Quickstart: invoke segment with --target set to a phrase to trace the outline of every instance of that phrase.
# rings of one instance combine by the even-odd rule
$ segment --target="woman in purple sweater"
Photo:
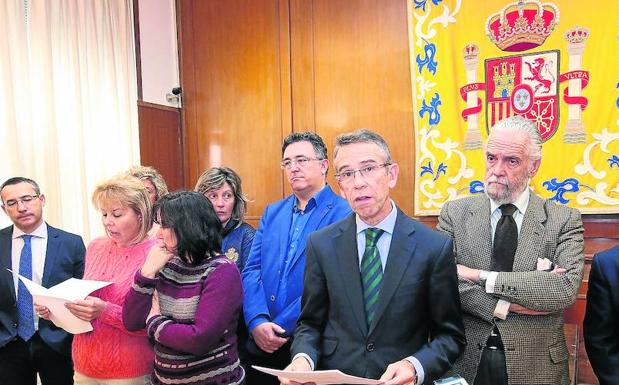
[[[152,248],[141,270],[136,273],[134,284],[126,298],[123,310],[123,323],[128,330],[137,330],[145,328],[155,348],[155,360],[152,384],[244,384],[245,373],[238,359],[236,328],[242,305],[242,291],[240,275],[236,265],[218,252],[221,248],[221,224],[210,202],[201,193],[184,191],[169,194],[161,198],[154,206],[155,219],[162,226],[156,234],[161,246]]]

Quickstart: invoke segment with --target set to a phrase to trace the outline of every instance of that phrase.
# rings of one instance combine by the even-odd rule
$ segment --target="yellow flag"
[[[541,169],[531,183],[532,189],[541,196],[579,209],[584,213],[618,213],[619,206],[619,0],[599,0],[594,3],[569,0],[538,1],[468,0],[408,0],[409,34],[416,144],[415,215],[437,215],[444,201],[484,192],[484,146],[489,127],[505,117],[520,115],[535,122],[544,141]]]

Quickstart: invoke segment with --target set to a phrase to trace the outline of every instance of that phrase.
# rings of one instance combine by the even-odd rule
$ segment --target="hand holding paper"
[[[71,278],[48,289],[43,287],[20,275],[17,276],[31,294],[35,303],[40,306],[43,306],[49,310],[49,319],[57,326],[62,328],[68,332],[74,334],[84,333],[93,330],[91,324],[87,321],[80,319],[71,313],[64,305],[68,302],[72,302],[82,300],[94,291],[111,284],[111,282],[104,282]]]
[[[363,378],[345,374],[338,370],[301,371],[296,371],[278,370],[256,366],[251,366],[255,369],[281,378],[290,380],[300,384],[309,383],[313,383],[317,385],[348,384],[371,385],[378,385],[383,383],[383,381]]]
[[[294,358],[290,364],[283,370],[286,372],[312,372],[312,367],[309,361],[304,357],[300,356]],[[288,378],[282,377],[278,377],[281,385],[298,385],[299,383]]]
[[[89,322],[99,317],[101,313],[102,313],[106,306],[106,302],[96,297],[87,296],[84,300],[77,300],[74,302],[68,302],[64,305],[72,314],[81,320]]]

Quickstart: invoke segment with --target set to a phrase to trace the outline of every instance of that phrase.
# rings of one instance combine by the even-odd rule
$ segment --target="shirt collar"
[[[358,234],[364,231],[368,228],[376,228],[381,229],[386,232],[392,235],[395,227],[395,223],[397,218],[397,212],[395,203],[391,199],[390,201],[392,208],[391,212],[380,222],[377,225],[371,226],[367,224],[360,219],[358,215],[355,215],[356,221],[357,234]]]
[[[327,185],[325,184],[321,190],[317,192],[314,196],[309,199],[307,204],[303,210],[300,210],[298,207],[299,203],[299,199],[295,195],[295,199],[293,208],[293,212],[295,213],[303,211],[303,212],[308,211],[312,209],[316,206],[321,203],[323,198],[326,194],[325,193]]]
[[[35,230],[28,234],[24,232],[16,226],[14,224],[13,228],[12,239],[18,238],[26,234],[31,235],[38,238],[46,239],[48,234],[47,228],[47,224],[44,220]]]
[[[527,187],[512,204],[515,205],[519,212],[524,215],[528,206],[529,201],[530,197],[530,189]],[[491,214],[495,212],[500,206],[494,200],[490,199],[491,208]]]

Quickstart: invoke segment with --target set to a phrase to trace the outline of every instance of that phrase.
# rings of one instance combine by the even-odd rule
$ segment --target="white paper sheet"
[[[301,371],[289,371],[272,369],[258,366],[251,366],[255,369],[262,372],[276,376],[289,379],[293,381],[301,383],[312,382],[318,385],[344,384],[375,385],[382,384],[383,382],[379,380],[369,379],[348,375],[338,370]]]
[[[75,334],[84,333],[93,330],[92,326],[89,322],[81,320],[73,315],[64,305],[65,303],[85,299],[88,295],[94,291],[111,284],[111,282],[96,281],[71,278],[56,285],[50,288],[45,288],[18,274],[18,277],[26,287],[33,297],[33,302],[47,307],[50,311],[50,319],[56,326],[60,327],[70,333]]]

